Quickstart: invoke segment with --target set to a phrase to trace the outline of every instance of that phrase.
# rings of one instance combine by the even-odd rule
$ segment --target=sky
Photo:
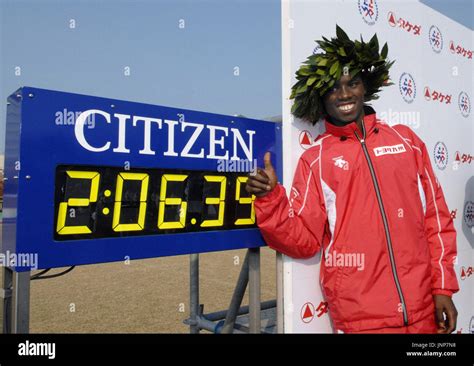
[[[193,0],[142,0],[134,1],[112,0],[95,1],[75,0],[0,0],[0,99],[4,102],[9,95],[21,86],[28,86],[79,93],[229,115],[239,114],[258,119],[281,114],[281,84],[280,3],[274,0]],[[0,151],[4,151],[5,102],[0,107]],[[21,76],[15,76],[15,69],[21,66]],[[123,75],[128,66],[131,76]],[[75,28],[71,28],[71,18],[75,23]]]
[[[280,1],[275,0],[34,0],[0,0],[0,100],[6,101],[7,96],[23,85],[182,108],[230,115],[241,114],[251,118],[262,119],[281,114],[281,60]],[[423,0],[422,2],[472,29],[473,25],[473,0]],[[4,151],[6,102],[0,104],[0,155]],[[131,75],[124,75],[128,69]]]
[[[474,30],[474,0],[421,0],[420,2],[434,9],[455,21],[473,30]]]

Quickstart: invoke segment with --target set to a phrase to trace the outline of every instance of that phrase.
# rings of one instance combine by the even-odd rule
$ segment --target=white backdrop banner
[[[460,291],[452,297],[459,312],[456,332],[474,333],[474,229],[474,158],[473,144],[474,138],[472,105],[473,99],[473,31],[459,24],[417,1],[349,0],[282,0],[283,127],[284,185],[289,193],[297,162],[301,154],[312,145],[324,127],[320,124],[313,126],[293,118],[290,113],[292,102],[289,98],[292,85],[296,82],[295,72],[311,53],[317,52],[316,39],[335,37],[336,24],[342,27],[352,39],[363,37],[367,41],[377,32],[380,46],[387,42],[389,47],[388,59],[396,61],[390,71],[390,75],[394,85],[382,89],[379,100],[372,103],[378,117],[391,125],[404,124],[413,129],[416,134],[422,138],[431,154],[431,162],[442,187],[457,230],[458,260],[456,267]],[[279,296],[283,296],[283,314],[279,321],[286,333],[322,333],[333,332],[327,306],[320,289],[319,278],[320,255],[307,260],[296,260],[283,256],[283,279],[279,289]]]

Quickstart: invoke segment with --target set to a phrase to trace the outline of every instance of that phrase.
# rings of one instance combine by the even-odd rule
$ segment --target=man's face
[[[333,123],[337,125],[344,125],[360,119],[363,115],[363,108],[365,89],[363,82],[360,76],[357,76],[352,79],[349,75],[343,75],[323,97],[323,100],[326,111],[331,118]]]

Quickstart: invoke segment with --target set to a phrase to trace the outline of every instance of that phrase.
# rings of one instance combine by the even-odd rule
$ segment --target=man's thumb
[[[271,161],[271,154],[270,152],[266,152],[264,156],[264,161],[265,169],[273,169],[273,167]]]

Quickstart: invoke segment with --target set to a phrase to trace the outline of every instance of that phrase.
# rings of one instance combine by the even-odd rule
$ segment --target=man
[[[297,166],[289,199],[279,183],[270,161],[270,152],[265,154],[265,169],[257,169],[257,175],[250,175],[245,189],[256,196],[255,205],[258,226],[268,245],[278,251],[294,258],[309,258],[322,250],[321,273],[321,286],[328,304],[335,331],[352,333],[451,333],[456,327],[457,311],[450,297],[459,289],[453,267],[456,256],[456,234],[441,188],[434,174],[425,145],[408,127],[401,125],[391,127],[377,118],[374,110],[365,103],[376,98],[381,87],[389,84],[388,70],[393,63],[386,60],[388,49],[386,43],[380,54],[376,34],[368,43],[350,40],[342,29],[337,27],[337,38],[317,41],[324,52],[310,56],[297,73],[298,82],[294,85],[292,96],[295,100],[292,111],[295,116],[314,123],[324,116],[326,132],[318,137],[315,145],[302,154]],[[355,266],[352,258],[362,258],[362,266]]]

